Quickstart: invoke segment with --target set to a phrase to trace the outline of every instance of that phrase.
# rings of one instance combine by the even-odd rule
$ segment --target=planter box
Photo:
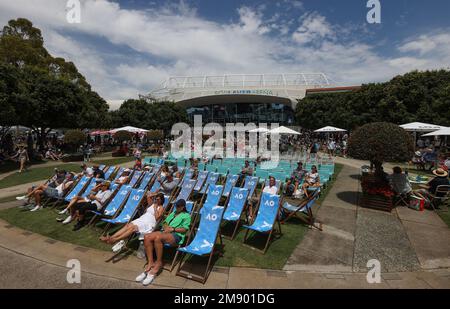
[[[367,208],[379,210],[384,211],[391,212],[393,208],[393,202],[392,197],[388,197],[381,195],[377,195],[365,193],[364,194],[363,192],[361,200],[360,198],[360,204],[359,206]]]

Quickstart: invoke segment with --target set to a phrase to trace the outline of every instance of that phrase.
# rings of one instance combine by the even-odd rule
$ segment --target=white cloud
[[[73,62],[86,77],[96,91],[107,100],[116,104],[122,100],[146,93],[157,87],[170,75],[194,75],[236,73],[323,72],[339,82],[346,84],[358,84],[371,81],[382,81],[413,69],[439,68],[450,63],[450,37],[447,31],[409,38],[396,49],[393,57],[384,57],[376,51],[375,46],[352,39],[341,40],[349,31],[342,26],[332,24],[323,16],[315,12],[304,13],[300,20],[287,19],[283,12],[268,12],[263,5],[255,8],[242,7],[237,10],[238,21],[225,23],[213,22],[197,15],[196,10],[183,2],[179,5],[170,4],[160,8],[153,8],[140,11],[120,8],[119,4],[103,0],[83,0],[81,24],[70,24],[65,21],[65,1],[55,0],[44,0],[36,1],[16,0],[0,2],[0,24],[6,24],[9,19],[20,17],[28,18],[43,31],[46,46],[54,56],[61,56]],[[105,41],[113,46],[109,52],[95,46]],[[304,10],[301,2],[288,4],[298,10]],[[285,9],[288,3],[282,2],[279,7]]]

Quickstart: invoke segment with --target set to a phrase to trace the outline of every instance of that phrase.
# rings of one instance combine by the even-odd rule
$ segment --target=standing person
[[[23,145],[19,145],[19,149],[16,154],[11,158],[15,158],[17,157],[19,164],[20,162],[20,166],[19,173],[20,173],[25,170],[26,170],[26,162],[30,161],[29,160],[29,157],[27,151],[24,147]]]

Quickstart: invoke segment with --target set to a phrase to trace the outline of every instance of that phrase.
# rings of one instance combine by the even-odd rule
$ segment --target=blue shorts
[[[175,232],[173,232],[171,233],[174,238],[175,242],[175,244],[179,245],[178,244],[180,243],[181,239],[181,237]]]

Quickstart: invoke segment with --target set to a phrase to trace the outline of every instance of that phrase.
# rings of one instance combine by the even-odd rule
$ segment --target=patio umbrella
[[[347,130],[342,129],[330,126],[327,126],[320,129],[314,131],[314,132],[319,133],[329,133],[342,132],[346,132]]]
[[[300,135],[302,134],[298,132],[283,126],[280,126],[280,127],[273,129],[267,132],[267,134],[279,134],[296,135]]]
[[[450,127],[446,127],[439,130],[429,133],[422,135],[425,136],[449,136],[450,134]]]
[[[399,126],[401,127],[407,131],[416,132],[430,132],[446,128],[441,126],[432,124],[417,122],[412,122],[414,123],[410,123],[401,125]]]
[[[248,132],[253,133],[266,133],[270,131],[266,128],[258,128],[256,129],[251,130]]]
[[[118,128],[114,129],[109,132],[113,134],[119,131],[126,131],[132,133],[144,133],[149,131],[147,130],[130,126],[124,126],[126,127]]]

